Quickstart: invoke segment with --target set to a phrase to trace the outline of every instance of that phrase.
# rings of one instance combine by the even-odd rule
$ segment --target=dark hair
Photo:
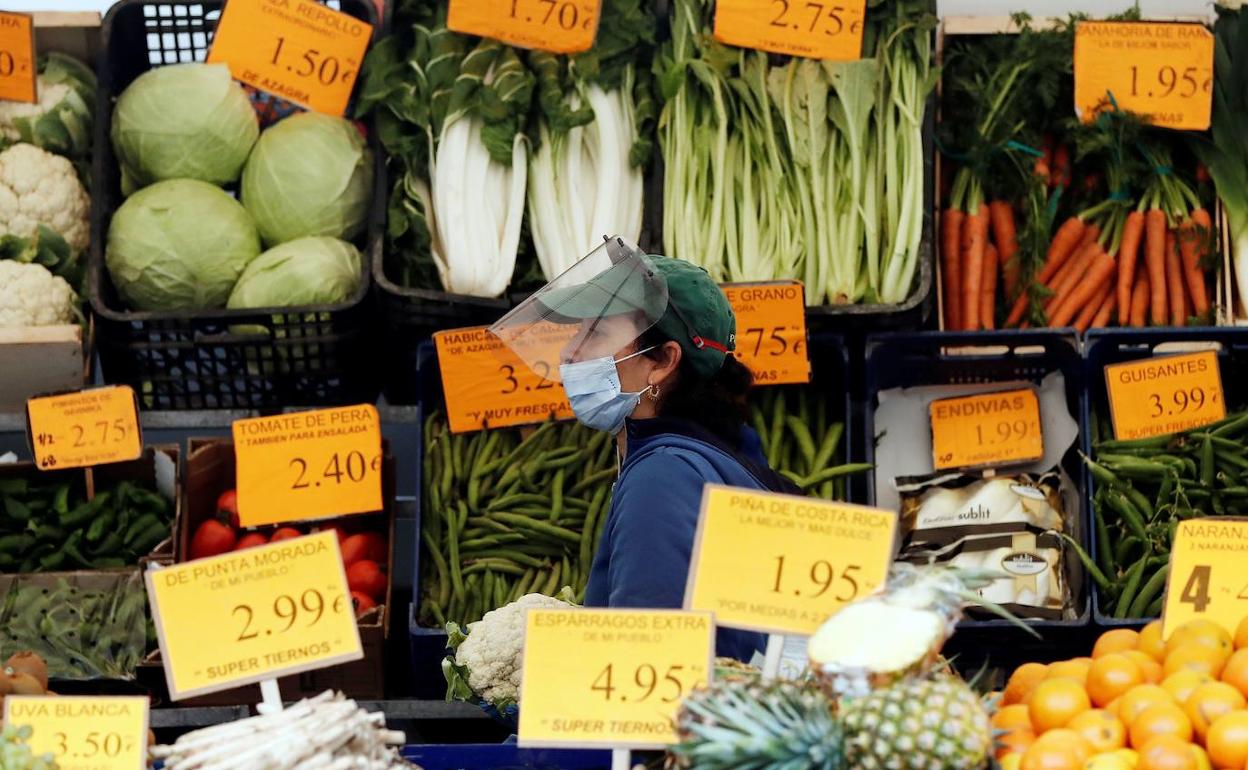
[[[729,353],[715,376],[708,380],[694,372],[689,357],[682,356],[674,382],[663,387],[658,403],[658,414],[663,417],[685,419],[695,422],[735,448],[740,448],[742,428],[749,419],[748,393],[753,384],[752,372]],[[653,327],[639,338],[638,345],[641,349],[655,347],[643,355],[654,360],[662,358],[661,346],[673,340]]]

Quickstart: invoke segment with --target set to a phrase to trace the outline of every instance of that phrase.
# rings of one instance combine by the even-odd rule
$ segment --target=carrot
[[[1054,293],[1047,299],[1044,308],[1050,327],[1058,326],[1051,321],[1068,302],[1094,262],[1098,252],[1102,252],[1098,244],[1094,243],[1084,247],[1073,261],[1073,266],[1067,273],[1061,283],[1053,285]]]
[[[1048,288],[1053,289],[1067,282],[1072,271],[1079,267],[1080,258],[1084,253],[1092,244],[1083,244],[1078,247],[1070,260],[1053,276],[1050,279],[1046,285]],[[1046,300],[1046,304],[1052,301],[1052,295]]]
[[[991,330],[995,328],[996,293],[999,256],[998,249],[991,243],[986,244],[982,273],[981,300],[979,317],[982,328]]]
[[[1075,286],[1062,305],[1050,315],[1050,326],[1055,327],[1063,327],[1069,324],[1077,312],[1086,305],[1094,303],[1098,292],[1109,284],[1117,261],[1098,246],[1093,253],[1092,264],[1083,279]]]
[[[949,330],[961,330],[961,253],[960,249],[962,224],[965,216],[962,210],[950,207],[942,213],[941,227],[943,272],[942,283],[944,302],[944,314],[945,328]]]
[[[1209,307],[1206,283],[1202,262],[1206,241],[1209,237],[1212,225],[1209,213],[1202,208],[1197,208],[1180,226],[1178,236],[1183,271],[1192,302],[1193,314],[1202,317],[1207,314]]]
[[[997,248],[1004,281],[1005,296],[1013,297],[1016,293],[1021,268],[1016,257],[1018,249],[1016,226],[1013,208],[1007,202],[998,200],[989,205],[992,226],[993,238]]]
[[[1054,148],[1052,165],[1053,171],[1051,186],[1064,188],[1070,185],[1071,179],[1071,168],[1070,151],[1068,146],[1064,144],[1059,144]]]
[[[1145,218],[1143,212],[1133,211],[1127,217],[1124,225],[1118,258],[1120,267],[1118,273],[1116,292],[1119,325],[1126,326],[1129,320],[1132,290],[1136,272],[1136,265],[1140,243],[1143,237]]]
[[[1103,328],[1110,322],[1117,304],[1117,298],[1116,291],[1109,291],[1099,310],[1093,319],[1090,328]]]
[[[1166,281],[1168,293],[1171,325],[1179,327],[1185,326],[1187,314],[1186,292],[1184,286],[1182,260],[1174,231],[1167,231],[1165,238]]]
[[[1151,288],[1147,269],[1141,265],[1137,265],[1136,278],[1131,299],[1131,310],[1129,318],[1130,326],[1139,328],[1146,326],[1146,318],[1151,296]]]
[[[1167,301],[1165,277],[1166,230],[1167,226],[1165,213],[1161,209],[1153,208],[1146,213],[1145,252],[1145,263],[1147,268],[1151,295],[1150,312],[1151,321],[1155,325],[1165,325],[1167,321]]]
[[[987,237],[989,215],[987,206],[981,203],[977,211],[968,214],[964,220],[962,239],[963,257],[963,280],[961,305],[962,311],[962,329],[974,331],[980,329],[980,313],[983,264]]]
[[[1076,249],[1084,235],[1086,228],[1085,223],[1076,216],[1072,216],[1061,225],[1051,240],[1043,266],[1033,279],[1035,284],[1045,284],[1069,258]],[[1030,298],[1027,289],[1023,287],[1006,320],[1006,326],[1014,326],[1022,319],[1027,309]]]
[[[1080,309],[1074,323],[1074,327],[1081,332],[1086,332],[1094,323],[1094,319],[1103,314],[1108,316],[1110,301],[1116,298],[1116,281],[1117,265],[1114,270],[1107,278],[1096,293],[1092,301]]]

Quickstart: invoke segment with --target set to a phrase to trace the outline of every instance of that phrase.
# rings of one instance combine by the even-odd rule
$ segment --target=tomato
[[[296,529],[291,527],[281,527],[274,532],[270,538],[269,542],[277,542],[303,536],[303,533]]]
[[[236,551],[268,544],[269,540],[264,534],[256,532],[250,532],[239,538],[233,550]]]
[[[236,529],[240,529],[240,523],[237,505],[237,494],[235,489],[230,489],[221,493],[218,498],[216,504],[216,509],[219,515],[224,514],[228,519],[229,525]]]
[[[358,591],[352,591],[350,595],[357,618],[377,606],[376,602],[369,596]]]
[[[349,589],[354,592],[356,591],[364,593],[375,599],[379,599],[384,596],[387,585],[386,577],[377,563],[371,560],[363,559],[354,563],[347,568],[347,577]]]
[[[235,530],[228,525],[214,519],[210,519],[199,525],[194,534],[189,551],[190,559],[199,559],[230,552],[236,544],[237,536]]]
[[[369,555],[369,543],[366,534],[355,534],[347,537],[341,541],[340,546],[344,566],[348,567],[364,559],[376,560]]]
[[[368,546],[366,554],[366,558],[377,562],[383,564],[387,563],[389,555],[386,539],[384,536],[376,532],[367,532],[362,534],[367,540]]]

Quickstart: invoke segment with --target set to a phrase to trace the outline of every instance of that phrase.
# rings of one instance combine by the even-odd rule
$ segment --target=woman
[[[704,485],[710,483],[764,490],[794,492],[798,491],[767,466],[757,434],[747,424],[746,395],[752,383],[751,373],[731,353],[735,346],[735,318],[726,297],[705,271],[689,263],[661,256],[646,256],[619,238],[609,241],[495,325],[494,332],[526,361],[550,360],[550,324],[578,324],[576,334],[562,345],[559,372],[575,415],[585,425],[616,434],[622,460],[602,538],[592,566],[585,601],[593,607],[681,608]],[[747,661],[766,644],[763,634],[721,629],[717,653]]]

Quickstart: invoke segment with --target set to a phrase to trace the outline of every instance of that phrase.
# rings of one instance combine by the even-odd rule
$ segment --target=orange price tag
[[[862,0],[842,0],[836,4],[826,0],[815,2],[808,0],[717,0],[713,32],[716,39],[725,44],[808,58],[847,61],[861,58],[866,2]]]
[[[372,404],[358,405],[234,421],[232,428],[236,460],[236,484],[240,524],[250,527],[379,511],[383,508],[381,473],[381,436],[378,412]]]
[[[1217,517],[1181,521],[1176,529],[1171,549],[1167,589],[1163,613],[1163,637],[1168,638],[1174,629],[1195,618],[1212,620],[1234,635],[1240,622],[1248,612],[1248,574],[1243,567],[1248,544],[1248,520]],[[1152,576],[1146,573],[1143,580]]]
[[[436,348],[450,427],[455,433],[475,430],[541,422],[551,418],[570,419],[573,415],[561,385],[534,372],[483,326],[437,332],[433,336]],[[560,337],[570,339],[578,327],[550,324],[551,350],[556,352],[562,344]],[[551,361],[546,370],[552,372],[559,363]]]
[[[452,31],[495,39],[519,47],[542,50],[559,54],[568,54],[586,51],[593,46],[600,15],[601,0],[450,0],[447,25]]]
[[[1104,107],[1110,95],[1119,108],[1146,116],[1156,125],[1175,129],[1204,130],[1209,128],[1211,119],[1214,42],[1211,32],[1201,24],[1181,23],[1080,21],[1076,28],[1074,59],[1076,112],[1085,122],[1094,119],[1098,109]]]
[[[32,17],[27,14],[0,11],[0,100],[15,101],[37,103],[35,49]]]
[[[137,459],[142,453],[142,439],[135,393],[129,386],[110,386],[66,394],[32,398],[27,401],[28,432],[36,464],[42,471],[99,465]]]
[[[804,384],[810,381],[811,373],[808,351],[803,287],[800,281],[776,281],[778,282],[725,284],[721,286],[732,307],[736,318],[736,349],[734,355],[754,373],[757,383],[761,385]]]
[[[372,25],[312,0],[229,0],[222,12],[207,62],[227,64],[236,79],[304,107],[335,116],[344,114],[366,50],[372,36]]]
[[[933,464],[936,470],[1022,463],[1039,460],[1044,456],[1042,424],[1038,397],[1033,389],[1021,389],[935,400],[929,406],[932,435]]]
[[[1105,366],[1105,376],[1115,437],[1121,440],[1130,440],[1185,431],[1219,421],[1227,415],[1217,354],[1210,350],[1195,353],[1161,357]]]

